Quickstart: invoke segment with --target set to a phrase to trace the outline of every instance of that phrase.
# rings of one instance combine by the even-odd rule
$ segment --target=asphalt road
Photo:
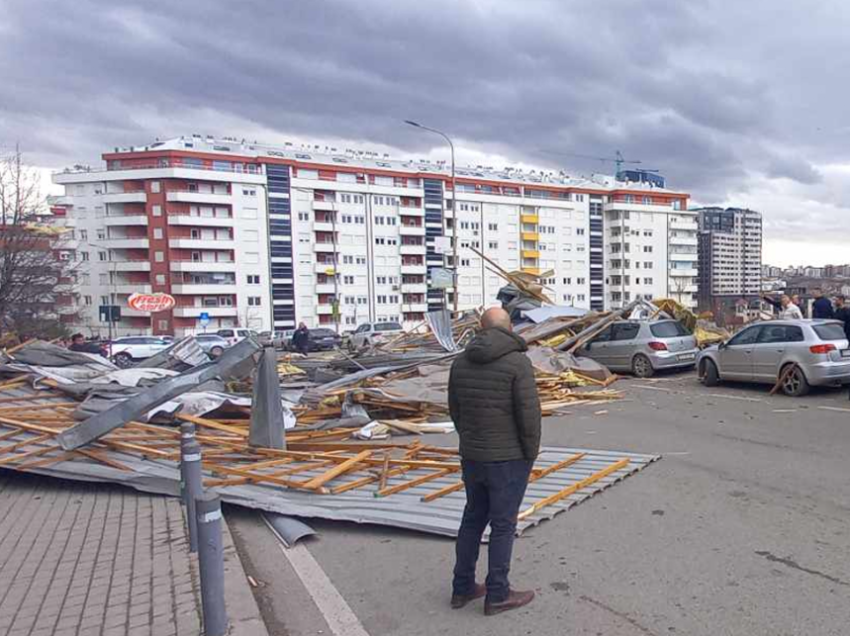
[[[530,531],[516,542],[511,579],[515,588],[535,588],[539,597],[525,609],[485,619],[480,602],[457,612],[448,608],[453,550],[452,541],[398,530],[341,523],[315,522],[320,538],[309,543],[309,550],[371,636],[469,635],[718,636],[846,636],[850,603],[850,405],[846,391],[816,391],[802,399],[768,395],[768,388],[748,386],[701,387],[692,373],[645,381],[625,379],[615,384],[627,397],[604,406],[576,407],[566,416],[544,420],[545,444],[663,454],[665,458],[608,490]],[[251,512],[233,512],[227,515],[247,565],[262,585],[255,589],[272,634],[306,635],[331,633],[272,538]],[[483,578],[486,558],[478,566]]]

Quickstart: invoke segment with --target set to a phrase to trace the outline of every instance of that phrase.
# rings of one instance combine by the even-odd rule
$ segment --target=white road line
[[[370,636],[345,600],[335,587],[321,567],[306,547],[302,544],[298,544],[288,549],[281,545],[279,547],[309,593],[330,628],[336,636]]]
[[[737,400],[755,402],[764,402],[764,399],[749,397],[732,395],[728,394],[706,394],[707,397],[711,397]]]
[[[842,412],[850,412],[850,408],[835,407],[827,406],[818,406],[819,409],[826,410]]]
[[[634,384],[633,387],[636,388],[651,390],[667,392],[671,392],[674,390],[668,388],[643,385]]]

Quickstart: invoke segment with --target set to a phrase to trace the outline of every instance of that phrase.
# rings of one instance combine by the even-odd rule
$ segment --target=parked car
[[[223,354],[225,349],[229,348],[230,346],[229,342],[224,338],[216,334],[199,334],[195,336],[195,338],[201,348],[212,358],[217,358]]]
[[[397,336],[404,330],[398,322],[377,322],[375,323],[368,323],[360,325],[348,341],[348,346],[350,350],[354,351],[370,347]]]
[[[309,351],[321,351],[332,350],[340,346],[342,340],[341,336],[331,329],[327,328],[315,328],[309,330]]]
[[[621,321],[615,322],[577,351],[577,355],[591,358],[616,372],[630,372],[638,377],[651,377],[657,370],[668,369],[685,369],[694,367],[699,350],[695,337],[677,320],[658,320],[656,321]]]
[[[220,336],[226,340],[230,346],[234,345],[246,338],[251,337],[255,339],[260,338],[256,331],[243,328],[229,328],[227,329],[219,329],[216,333],[216,335]]]
[[[291,337],[295,330],[287,330],[285,331],[264,331],[259,333],[259,342],[264,345],[267,344],[272,344],[277,349],[283,349],[287,348],[288,343],[291,342]]]
[[[725,343],[711,346],[701,352],[698,361],[699,378],[707,386],[715,386],[719,381],[728,380],[775,385],[782,378],[781,390],[788,396],[801,396],[808,392],[810,386],[850,384],[850,348],[841,322],[830,320],[775,320],[756,323],[745,328]],[[796,365],[792,371],[788,369],[791,364]]]
[[[172,345],[174,343],[160,337],[154,336],[131,336],[114,339],[111,343],[110,347],[112,359],[119,367],[125,368],[130,366],[136,362],[149,358]]]

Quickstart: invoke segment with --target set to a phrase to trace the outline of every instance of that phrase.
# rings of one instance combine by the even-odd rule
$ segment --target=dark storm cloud
[[[62,165],[83,159],[94,161],[105,148],[189,132],[240,134],[239,128],[265,128],[306,138],[364,140],[418,152],[436,141],[399,123],[410,117],[450,131],[466,145],[510,158],[588,173],[600,165],[544,151],[611,156],[616,149],[666,174],[672,183],[705,201],[722,200],[729,191],[745,191],[754,175],[816,184],[820,175],[811,163],[847,161],[847,133],[828,132],[845,128],[841,90],[829,70],[847,60],[843,38],[850,11],[837,2],[822,2],[802,11],[800,3],[639,0],[439,0],[181,1],[0,0],[0,142],[20,141],[43,165]],[[196,129],[198,123],[228,122],[229,128]]]

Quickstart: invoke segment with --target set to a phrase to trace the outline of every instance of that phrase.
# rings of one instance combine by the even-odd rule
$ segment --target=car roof
[[[767,320],[750,323],[747,327],[753,326],[772,325],[807,325],[811,326],[825,324],[834,324],[843,325],[842,321],[831,319],[777,319],[775,320]]]

